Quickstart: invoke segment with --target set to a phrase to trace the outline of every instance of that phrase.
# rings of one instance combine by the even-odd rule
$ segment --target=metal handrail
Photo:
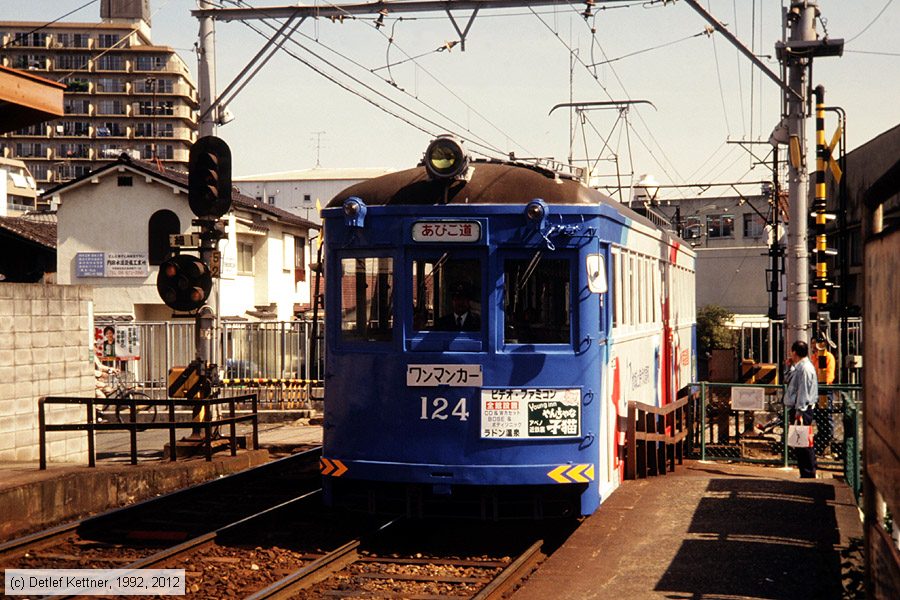
[[[203,430],[204,434],[202,440],[206,461],[212,461],[212,438],[213,428],[229,425],[229,443],[232,457],[237,454],[236,433],[237,422],[252,422],[252,448],[259,449],[258,424],[258,403],[256,393],[244,395],[202,400],[129,398],[114,399],[89,397],[61,397],[55,396],[41,397],[38,402],[39,423],[40,469],[47,469],[47,452],[46,433],[51,432],[86,431],[88,444],[88,467],[96,467],[95,436],[96,431],[128,431],[130,435],[130,452],[131,464],[137,464],[137,432],[150,429],[169,429],[170,461],[176,461],[176,431],[180,429]],[[84,405],[86,409],[86,423],[47,424],[45,405]],[[121,423],[99,423],[94,420],[97,404],[130,407],[131,422]],[[169,421],[148,423],[137,422],[137,404],[167,407]],[[206,408],[203,421],[175,421],[175,406],[195,408]],[[210,406],[228,404],[228,417],[211,419]],[[236,416],[235,404],[251,401],[252,409],[249,415]]]

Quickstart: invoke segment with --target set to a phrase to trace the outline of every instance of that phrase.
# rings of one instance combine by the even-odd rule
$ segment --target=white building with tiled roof
[[[94,314],[103,317],[129,317],[139,321],[168,321],[174,312],[163,303],[156,289],[158,267],[169,254],[169,234],[193,232],[192,220],[196,218],[189,208],[186,174],[157,168],[156,164],[134,160],[124,155],[81,177],[47,191],[44,197],[58,208],[57,283],[94,286]],[[219,242],[222,255],[222,273],[218,300],[211,298],[211,305],[217,301],[220,315],[225,318],[288,320],[310,303],[310,240],[315,237],[316,225],[296,215],[234,192],[232,210],[225,216],[227,237]]]
[[[311,169],[277,172],[237,177],[234,178],[234,185],[240,189],[242,193],[253,198],[259,203],[265,203],[299,215],[313,222],[321,223],[315,206],[318,200],[323,208],[330,199],[346,188],[360,182],[389,173],[392,169],[380,168],[328,168],[316,167]]]

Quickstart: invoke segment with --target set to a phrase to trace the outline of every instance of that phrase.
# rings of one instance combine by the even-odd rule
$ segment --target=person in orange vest
[[[832,440],[834,427],[832,411],[833,405],[833,392],[828,392],[819,395],[817,405],[814,412],[817,430],[815,437],[815,447],[818,454],[825,454],[830,451],[830,444]],[[812,362],[816,367],[818,383],[826,385],[830,385],[835,382],[836,362],[834,355],[828,349],[829,343],[825,335],[821,333],[817,335],[814,347],[815,351]]]

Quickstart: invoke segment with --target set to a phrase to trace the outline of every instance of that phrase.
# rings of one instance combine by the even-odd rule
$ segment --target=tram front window
[[[392,336],[393,314],[392,308],[393,290],[393,272],[392,259],[386,257],[346,258],[341,260],[342,276],[341,286],[342,338],[346,340],[390,341]]]
[[[413,286],[413,328],[418,331],[462,331],[477,332],[481,330],[481,299],[480,278],[481,268],[480,261],[476,259],[451,259],[446,253],[439,257],[413,260],[412,268]]]
[[[505,260],[504,265],[505,344],[553,344],[570,343],[570,266],[568,260],[543,258],[542,252],[536,252],[531,258],[517,260]]]

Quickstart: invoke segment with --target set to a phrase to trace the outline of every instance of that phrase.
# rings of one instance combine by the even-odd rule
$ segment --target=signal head
[[[212,136],[206,136],[197,140],[191,148],[189,159],[189,203],[192,211],[199,217],[220,217],[229,211],[231,207],[232,182],[231,171],[231,152],[227,144],[219,138]]]
[[[160,265],[160,269],[157,280],[157,290],[164,303],[175,310],[184,311],[193,311],[203,306],[209,296],[212,286],[212,279],[210,271],[207,265],[197,257],[189,255],[182,254],[170,258]]]

